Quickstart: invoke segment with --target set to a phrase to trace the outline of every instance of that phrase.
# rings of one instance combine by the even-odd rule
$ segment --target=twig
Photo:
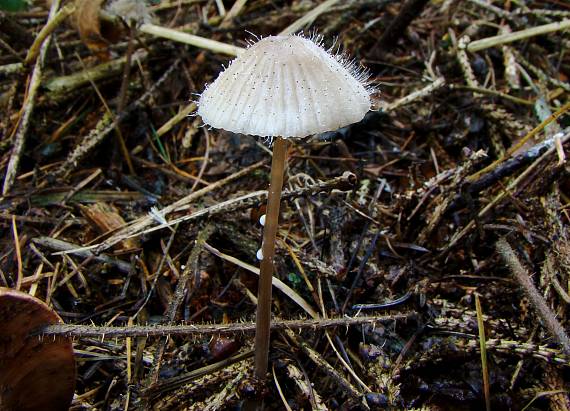
[[[221,28],[226,28],[230,26],[231,20],[238,16],[247,3],[247,0],[236,0],[232,7],[224,17],[220,25]]]
[[[506,20],[510,21],[514,20],[510,13],[504,10],[503,9],[481,0],[468,0],[472,3],[484,9],[489,11]]]
[[[570,92],[570,85],[568,82],[562,81],[551,76],[546,73],[541,69],[529,61],[519,52],[515,48],[511,49],[517,61],[521,62],[526,68],[534,74],[540,79],[552,84],[556,87],[559,87],[563,89],[568,92]]]
[[[169,256],[169,252],[171,248],[177,233],[178,226],[175,226],[170,235],[170,237],[165,247],[162,247],[162,256],[158,265],[155,271],[157,273],[161,273],[164,265],[166,261]],[[146,293],[146,295],[142,303],[136,305],[136,312],[133,316],[133,318],[137,318],[141,312],[145,307],[148,303],[156,288],[158,282],[160,278],[160,275],[155,275],[150,288]],[[144,263],[142,266],[144,267]]]
[[[547,346],[504,339],[488,339],[486,342],[486,348],[488,352],[497,352],[509,355],[516,355],[535,358],[544,362],[564,367],[570,367],[570,356],[559,350],[551,348]],[[422,367],[432,363],[434,359],[432,353],[425,353],[420,359],[416,358],[412,361],[407,363],[403,370],[408,371]],[[480,348],[478,340],[471,340],[467,341],[458,341],[454,351],[456,354],[460,350],[464,350],[467,352],[478,352]],[[446,349],[443,354],[449,353]],[[449,361],[449,357],[444,360]]]
[[[549,254],[545,260],[541,269],[543,275],[548,277],[553,287],[560,297],[566,304],[570,304],[570,296],[557,279],[556,275],[556,271],[557,271],[554,267],[553,254]]]
[[[166,315],[166,321],[171,324],[175,321],[177,313],[186,291],[190,274],[197,271],[197,264],[199,256],[204,247],[204,244],[213,231],[213,227],[208,224],[198,235],[195,244],[189,255],[182,274],[178,279],[176,288],[168,307]],[[154,382],[158,381],[162,358],[168,342],[168,338],[163,338],[155,352],[153,367],[153,371],[151,379]]]
[[[348,357],[345,350],[342,346],[343,353],[347,360],[345,360],[336,347],[328,331],[325,331],[325,336],[330,346],[333,350],[338,359],[346,370],[352,377],[361,387],[364,391],[369,393],[373,391],[366,385],[366,384],[355,372],[351,364],[347,361]],[[342,344],[339,337],[338,339],[339,344]]]
[[[233,212],[258,206],[267,196],[267,191],[263,190],[259,190],[236,198],[231,199],[184,216],[171,220],[166,223],[135,234],[136,235],[147,233],[166,228],[178,223],[185,222],[192,220],[205,218],[224,213]],[[288,199],[300,197],[307,194],[317,193],[327,188],[323,184],[318,184],[284,192],[282,199]]]
[[[49,18],[47,23],[40,31],[35,38],[33,43],[30,47],[26,56],[24,60],[24,65],[30,64],[37,56],[39,52],[40,47],[46,38],[56,29],[58,25],[62,22],[69,16],[75,12],[75,4],[66,4],[63,8],[59,10],[53,18]]]
[[[110,327],[104,326],[60,324],[46,326],[34,331],[33,335],[46,337],[61,336],[76,338],[113,338],[171,336],[210,335],[229,335],[241,333],[253,333],[256,326],[254,322],[243,322],[245,323],[221,324],[188,324],[166,325]],[[414,313],[402,313],[392,315],[380,316],[352,317],[321,319],[275,320],[271,323],[271,330],[282,330],[323,329],[362,325],[369,325],[407,319]]]
[[[159,210],[160,214],[164,217],[173,212],[186,209],[187,205],[208,193],[246,175],[263,165],[266,161],[260,161],[237,172],[227,177],[209,185],[184,197],[169,205]],[[100,252],[127,238],[139,235],[148,227],[154,223],[155,219],[152,216],[146,215],[131,222],[102,243],[94,246],[87,247],[87,249],[96,248],[96,252]],[[174,222],[169,222],[165,227],[175,224]]]
[[[127,64],[127,55],[114,60],[71,74],[50,79],[43,85],[48,91],[46,95],[49,99],[57,101],[63,97],[67,97],[71,92],[88,84],[120,74],[124,69],[124,65]],[[147,50],[139,50],[131,56],[131,64],[138,60],[145,60],[148,55]],[[175,62],[175,66],[179,63]],[[169,68],[168,72],[173,68]]]
[[[207,224],[199,233],[195,241],[195,244],[187,259],[184,269],[181,275],[178,279],[177,286],[168,308],[166,316],[169,322],[175,321],[177,312],[184,297],[188,283],[190,275],[198,270],[198,259],[200,254],[204,248],[205,243],[213,232],[213,226]]]
[[[467,50],[471,52],[476,52],[488,48],[510,43],[516,41],[539,35],[565,30],[570,28],[570,19],[566,19],[562,21],[539,26],[515,32],[495,36],[471,42],[467,46]]]
[[[197,380],[202,377],[212,377],[216,380],[215,374],[226,370],[227,371],[231,372],[232,365],[239,363],[249,358],[253,355],[253,350],[248,349],[237,354],[231,357],[212,364],[206,365],[202,367],[177,376],[161,380],[147,388],[143,389],[142,393],[144,397],[152,397],[157,393],[163,393],[177,388]]]
[[[126,262],[103,255],[94,255],[90,250],[78,250],[79,247],[75,244],[57,239],[48,237],[37,237],[32,240],[34,243],[46,248],[57,251],[65,251],[70,254],[75,254],[84,258],[94,258],[96,261],[114,266],[122,272],[129,273],[131,269],[131,264]]]
[[[140,31],[142,32],[156,37],[160,37],[186,44],[224,54],[235,56],[241,52],[243,48],[227,44],[217,41],[171,29],[147,23],[140,26]]]
[[[102,251],[125,239],[172,226],[174,224],[194,219],[207,217],[224,212],[224,213],[254,206],[266,198],[267,192],[263,190],[250,193],[181,217],[151,228],[145,231],[148,227],[154,223],[155,219],[147,215],[134,221],[100,244],[86,247],[83,249],[93,249],[97,252]],[[165,217],[172,212],[187,210],[189,204],[205,194],[249,173],[262,165],[265,161],[261,161],[250,166],[193,193],[160,210],[161,215]],[[346,171],[342,176],[323,182],[291,191],[285,191],[282,196],[282,200],[299,197],[309,193],[315,193],[341,187],[345,185],[352,187],[356,180],[356,176]]]
[[[188,117],[189,114],[196,110],[196,103],[191,103],[178,112],[178,113],[171,118],[156,131],[156,136],[161,137],[169,131],[184,118]]]
[[[292,300],[308,314],[315,319],[319,318],[318,313],[298,294],[286,284],[276,277],[272,277],[272,286],[283,292],[286,295]],[[232,256],[223,253],[206,243],[204,246],[209,252],[223,259],[249,271],[259,276],[260,272],[259,268],[250,265]]]
[[[452,84],[448,86],[452,90],[462,90],[471,91],[475,93],[486,94],[508,100],[518,104],[529,106],[534,106],[535,103],[532,101],[516,97],[506,93],[499,91],[481,87],[475,87],[459,85]]]
[[[514,251],[507,241],[502,237],[496,244],[496,248],[527,296],[534,307],[538,315],[542,320],[544,325],[547,329],[557,340],[562,346],[566,354],[570,354],[570,339],[566,333],[561,323],[556,319],[556,315],[551,311],[546,302],[534,285],[527,270],[522,265]]]
[[[293,411],[291,407],[289,405],[287,401],[287,399],[284,393],[276,373],[275,370],[275,365],[272,365],[272,369],[271,374],[273,376],[273,380],[277,389],[279,396],[286,411]]]
[[[128,88],[130,79],[132,59],[135,46],[136,27],[134,22],[130,22],[128,25],[129,29],[129,36],[126,54],[125,56],[126,60],[123,70],[121,85],[118,97],[117,113],[121,113],[125,107],[127,100]],[[125,140],[119,127],[116,130],[117,141],[119,145],[119,148],[126,163],[130,174],[134,176],[135,172],[132,162]]]
[[[570,11],[558,10],[536,9],[529,9],[526,7],[512,11],[514,15],[531,15],[538,16],[559,17],[570,17]]]
[[[98,167],[95,171],[81,181],[66,194],[62,202],[64,204],[82,189],[102,173],[102,169]]]
[[[504,71],[504,76],[509,88],[517,90],[521,88],[520,71],[517,67],[517,62],[511,46],[507,45],[503,45],[501,49],[503,57]],[[500,33],[504,34],[507,33],[511,33],[512,31],[511,27],[506,23],[501,25]]]
[[[352,297],[352,294],[358,284],[359,283],[367,263],[376,248],[376,243],[383,231],[379,228],[376,232],[372,238],[364,256],[360,262],[358,270],[356,275],[355,275],[348,293],[340,311],[344,313]]]
[[[544,129],[548,125],[552,122],[556,120],[561,116],[567,111],[570,110],[570,101],[563,106],[559,108],[556,112],[551,115],[532,130],[528,133],[506,152],[504,156],[496,160],[488,166],[468,177],[468,181],[474,181],[480,176],[492,170],[502,162],[512,155],[513,153],[519,149],[528,141]]]
[[[13,147],[9,162],[7,167],[6,174],[2,190],[2,195],[6,195],[10,190],[15,180],[24,146],[26,136],[36,101],[37,93],[41,84],[43,67],[49,47],[52,35],[48,35],[40,48],[40,52],[33,70],[22,110],[23,112],[14,139]],[[51,5],[47,25],[55,18],[60,4],[60,0],[54,0]]]
[[[300,392],[303,397],[310,399],[312,408],[313,411],[328,411],[329,409],[324,403],[323,399],[316,390],[316,387],[313,387],[311,381],[304,377],[305,376],[297,366],[291,363],[286,365],[286,372],[288,377],[294,381],[296,386]]]
[[[8,75],[22,73],[20,72],[24,71],[24,67],[22,63],[10,63],[12,64],[8,64],[0,66],[0,75],[4,75],[6,76]]]
[[[393,111],[402,106],[409,104],[414,101],[418,100],[427,96],[431,94],[432,92],[445,85],[445,80],[443,77],[439,77],[429,85],[421,89],[417,90],[394,102],[386,106],[383,110],[387,112]]]
[[[554,138],[550,139],[552,143],[551,147],[543,154],[539,157],[525,170],[508,185],[506,189],[502,191],[497,195],[481,210],[477,214],[476,218],[480,220],[501,201],[506,197],[508,192],[520,184],[531,172],[534,168],[538,166],[543,160],[556,151],[556,148],[553,143]],[[440,255],[444,255],[458,243],[461,238],[462,238],[476,226],[475,220],[471,220],[460,232],[454,235],[448,245],[444,249]],[[560,139],[562,143],[566,141],[570,138],[570,133],[568,133]]]
[[[279,33],[279,35],[290,35],[297,32],[301,30],[312,23],[318,16],[324,13],[336,4],[340,0],[326,0],[321,4],[316,7],[309,12],[305,14],[300,18],[292,23]]]
[[[463,73],[465,80],[469,87],[477,89],[481,88],[477,79],[476,78],[470,63],[469,58],[465,50],[471,39],[467,36],[463,36],[463,37],[459,39],[457,50],[457,58]],[[474,93],[475,97],[479,94]]]
[[[16,290],[20,290],[21,288],[23,277],[23,273],[22,254],[20,245],[20,241],[17,228],[16,219],[14,215],[12,215],[12,231],[13,235],[14,247],[16,255],[18,268],[17,273]]]
[[[289,328],[286,332],[287,336],[308,356],[310,360],[326,374],[333,379],[354,399],[359,399],[362,397],[362,393],[355,387],[342,375],[336,370],[316,351],[303,341]]]
[[[555,148],[556,139],[564,138],[565,140],[569,137],[563,132],[548,139],[513,157],[508,159],[496,167],[472,182],[466,186],[468,193],[473,196],[490,187],[500,180],[513,174],[524,167],[530,164],[543,154],[549,149]],[[465,193],[459,193],[453,199],[446,211],[448,213],[456,210],[465,205]],[[566,134],[570,133],[570,128],[566,130]]]

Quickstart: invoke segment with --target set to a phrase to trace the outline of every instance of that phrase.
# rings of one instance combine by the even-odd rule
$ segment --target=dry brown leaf
[[[81,206],[81,212],[90,223],[97,228],[98,231],[102,234],[112,231],[114,231],[125,226],[126,224],[124,220],[120,215],[117,209],[112,205],[100,202],[87,206]],[[122,249],[127,250],[138,248],[138,243],[136,239],[132,238],[126,238],[120,244]]]
[[[0,287],[0,358],[0,410],[19,410],[23,411],[46,410],[63,411],[68,410],[73,397],[75,381],[75,365],[71,339],[63,337],[41,338],[29,335],[33,330],[45,325],[64,323],[57,313],[43,302],[25,293],[11,289]]]
[[[99,15],[103,1],[104,0],[76,0],[76,10],[73,16],[73,22],[79,33],[81,39],[86,46],[99,58],[103,60],[108,60],[109,57],[107,49],[108,43],[101,34],[101,25]]]

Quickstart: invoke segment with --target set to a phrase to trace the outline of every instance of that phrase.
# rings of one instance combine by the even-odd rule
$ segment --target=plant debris
[[[30,1],[26,10],[0,12],[0,150],[2,170],[0,286],[41,299],[63,319],[64,323],[16,327],[32,341],[72,338],[77,369],[73,410],[283,409],[570,410],[568,311],[570,288],[569,178],[565,152],[570,138],[570,37],[570,8],[565,2],[405,1],[267,1],[135,0],[107,1]],[[359,123],[289,144],[276,249],[269,370],[266,381],[254,378],[252,354],[261,231],[269,178],[270,150],[260,139],[202,127],[194,101],[230,60],[257,38],[301,32],[322,35],[324,47],[339,48],[369,70],[371,85],[378,89],[374,109]],[[7,396],[0,391],[0,409]]]

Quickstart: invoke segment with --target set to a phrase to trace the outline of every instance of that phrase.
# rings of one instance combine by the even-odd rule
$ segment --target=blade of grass
[[[475,298],[476,307],[480,349],[482,368],[484,393],[486,409],[487,411],[491,411],[490,394],[489,373],[488,368],[486,348],[486,340],[484,326],[482,309],[479,297],[476,293]]]

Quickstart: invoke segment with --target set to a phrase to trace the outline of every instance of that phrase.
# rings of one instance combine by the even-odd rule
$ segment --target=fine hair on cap
[[[367,84],[368,74],[343,55],[324,50],[317,36],[316,41],[299,35],[266,37],[248,47],[234,60],[202,94],[198,103],[198,113],[206,124],[233,132],[268,137],[301,137],[333,130],[360,121],[370,108],[372,88]]]

